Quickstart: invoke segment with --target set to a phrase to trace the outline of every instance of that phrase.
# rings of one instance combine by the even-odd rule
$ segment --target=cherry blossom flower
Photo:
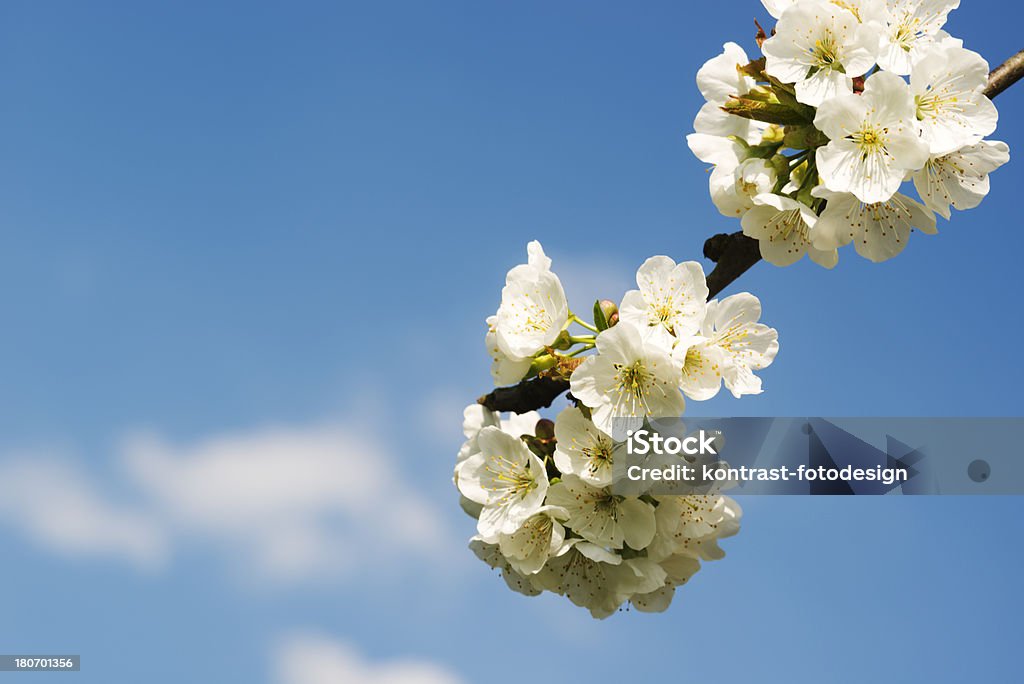
[[[1005,143],[997,141],[982,141],[945,155],[933,157],[913,177],[915,188],[927,207],[946,218],[950,218],[950,206],[959,210],[975,208],[989,192],[989,174],[1009,160],[1009,148]]]
[[[458,473],[458,488],[465,497],[483,506],[478,522],[478,531],[482,539],[488,542],[494,542],[500,534],[511,534],[540,509],[548,490],[548,479],[543,463],[529,449],[523,441],[492,425],[482,429],[477,437],[479,451],[464,462]]]
[[[959,0],[887,0],[886,5],[885,27],[881,32],[881,42],[878,63],[881,68],[899,75],[910,75],[914,62],[919,59],[921,54],[938,41],[949,37],[941,29],[947,19],[949,12],[959,6]]]
[[[555,465],[561,473],[575,475],[594,487],[604,487],[611,484],[613,475],[613,463],[617,452],[621,452],[623,445],[614,441],[608,434],[602,431],[577,408],[571,407],[560,412],[555,421],[556,448],[554,454]]]
[[[831,139],[827,145],[816,150],[817,168],[826,187],[831,191],[852,193],[864,203],[884,202],[895,194],[907,173],[921,168],[928,159],[928,146],[921,140],[916,128],[916,107],[909,88],[903,80],[890,73],[880,72],[868,77],[863,95],[841,95],[822,103],[816,113],[814,124]]]
[[[783,12],[776,28],[776,34],[764,43],[762,50],[766,58],[765,72],[785,83],[794,83],[796,100],[815,107],[838,95],[853,92],[853,77],[862,75],[875,64],[878,44],[876,29],[873,25],[861,24],[853,13],[834,3],[805,0],[792,6]]]
[[[685,410],[685,402],[679,388],[679,376],[681,369],[659,337],[641,335],[641,329],[623,318],[617,325],[602,332],[596,339],[598,354],[587,357],[571,376],[570,383],[572,394],[591,410],[593,420],[599,429],[616,436],[612,431],[612,421],[617,418],[623,421],[616,426],[626,430],[638,427],[646,416],[679,416]]]
[[[650,544],[655,532],[655,511],[651,505],[637,498],[613,495],[609,489],[593,487],[574,475],[565,475],[559,482],[551,486],[547,500],[549,504],[562,508],[568,512],[567,525],[585,540],[606,548],[621,549],[625,544],[634,549],[641,549]]]
[[[692,261],[676,264],[671,258],[664,256],[655,256],[646,260],[637,271],[636,280],[639,289],[627,291],[619,307],[620,317],[641,329],[648,328],[662,329],[673,335],[692,334],[698,330],[703,319],[708,293],[704,272],[700,264]]]
[[[517,361],[531,357],[553,343],[568,323],[569,310],[562,284],[557,276],[550,269],[551,260],[545,255],[539,242],[534,241],[528,246],[529,262],[515,267],[507,273],[505,286],[502,291],[502,300],[494,321],[495,339],[498,349],[510,360]]]
[[[900,193],[896,193],[886,201],[866,204],[850,193],[832,193],[820,187],[813,193],[828,200],[827,206],[818,220],[815,233],[815,244],[822,248],[834,248],[853,242],[857,253],[874,262],[884,261],[897,255],[906,247],[911,230],[915,228],[930,235],[936,233],[936,221],[933,213],[920,203]]]
[[[996,129],[998,116],[995,106],[982,92],[988,81],[988,63],[977,53],[962,48],[936,46],[927,51],[912,67],[910,78],[910,89],[914,99],[922,137],[929,146],[931,155],[944,155],[980,141]]]
[[[816,263],[827,268],[833,268],[839,260],[836,249],[824,250],[815,247],[812,240],[813,230],[818,218],[810,207],[789,197],[775,194],[765,193],[754,197],[755,206],[743,216],[741,223],[744,234],[758,240],[761,256],[768,262],[778,266],[787,266],[799,261],[806,253]]]

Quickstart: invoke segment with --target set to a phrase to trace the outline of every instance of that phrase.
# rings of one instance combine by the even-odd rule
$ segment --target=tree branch
[[[1019,80],[1024,76],[1024,50],[1021,50],[990,72],[988,84],[984,91],[986,96],[993,98],[1001,93]]]
[[[478,403],[493,411],[509,411],[520,413],[547,407],[561,394],[569,389],[569,381],[559,378],[553,378],[542,376],[523,381],[516,385],[498,388],[478,399]]]
[[[707,277],[710,298],[714,297],[737,279],[761,259],[758,241],[739,232],[717,234],[706,240],[703,249],[704,257],[717,264]],[[523,381],[513,386],[498,388],[478,399],[478,403],[493,411],[509,411],[521,413],[550,406],[555,399],[569,388],[569,381],[560,378],[538,377]],[[990,98],[997,96],[1024,76],[1024,49],[991,71],[988,84],[983,92]]]
[[[761,259],[758,240],[749,237],[739,231],[731,234],[718,234],[708,239],[704,244],[703,253],[706,258],[716,263],[715,267],[707,276],[707,284],[709,291],[709,298],[713,298]]]

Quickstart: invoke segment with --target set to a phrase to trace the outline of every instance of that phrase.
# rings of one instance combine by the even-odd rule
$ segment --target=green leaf
[[[781,103],[774,103],[762,102],[740,97],[728,101],[722,108],[725,112],[749,119],[781,125],[796,125],[807,124],[811,121],[793,109]]]
[[[792,87],[781,83],[776,79],[769,77],[769,82],[776,97],[780,103],[785,105],[796,112],[802,117],[808,121],[813,121],[816,112],[815,108],[799,102],[795,96],[795,92]]]
[[[593,309],[595,327],[600,331],[604,331],[609,327],[608,322],[600,305],[601,301],[596,299]]]
[[[741,74],[751,77],[758,81],[766,81],[764,71],[766,60],[763,56],[761,58],[754,60],[743,66],[738,66],[737,69]]]

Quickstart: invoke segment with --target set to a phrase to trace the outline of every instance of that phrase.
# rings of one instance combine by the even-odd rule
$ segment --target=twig
[[[1011,57],[990,72],[988,85],[983,92],[990,98],[994,98],[1019,80],[1024,76],[1024,49]]]

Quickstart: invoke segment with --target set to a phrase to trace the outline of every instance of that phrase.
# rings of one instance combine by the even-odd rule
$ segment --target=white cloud
[[[0,462],[0,519],[49,549],[68,553],[110,556],[141,566],[158,567],[171,550],[197,541],[217,550],[241,569],[246,578],[289,582],[322,579],[337,580],[350,573],[380,574],[383,567],[397,574],[445,568],[457,543],[438,508],[422,494],[376,435],[364,435],[342,426],[266,429],[216,436],[185,446],[172,445],[157,435],[137,435],[124,441],[115,473],[118,489],[126,489],[136,503],[132,506],[114,504],[108,488],[101,488],[69,459],[15,459]]]
[[[0,464],[0,520],[22,531],[26,537],[39,546],[67,555],[111,556],[125,560],[142,569],[156,569],[166,560],[168,540],[160,524],[150,516],[109,502],[97,494],[95,487],[86,475],[69,463],[47,457],[36,456],[30,459],[18,457]]]
[[[370,663],[349,644],[314,634],[294,634],[283,639],[276,650],[276,683],[284,684],[460,684],[462,680],[451,672],[433,663],[412,660],[377,663]]]
[[[191,446],[174,447],[155,436],[138,436],[126,441],[122,454],[127,474],[177,532],[233,544],[244,553],[244,561],[271,579],[300,579],[352,570],[368,558],[383,560],[409,556],[439,563],[452,540],[440,514],[406,478],[373,435],[365,436],[343,427],[316,427],[305,429],[274,429],[216,437]]]

